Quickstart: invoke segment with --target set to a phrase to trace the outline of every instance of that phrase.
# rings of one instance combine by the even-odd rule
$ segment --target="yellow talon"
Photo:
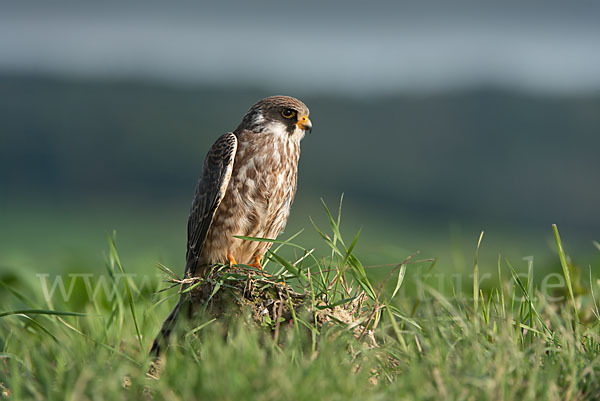
[[[255,255],[255,259],[254,263],[248,265],[255,268],[256,268],[260,270],[263,270],[263,268],[260,263],[260,257],[256,256]]]
[[[230,267],[234,267],[234,269],[236,264],[237,266],[237,262],[234,257],[230,254],[227,255],[227,256],[229,263]]]

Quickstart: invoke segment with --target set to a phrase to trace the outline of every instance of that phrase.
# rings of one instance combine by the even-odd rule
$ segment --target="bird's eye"
[[[289,119],[295,116],[296,114],[296,112],[294,110],[285,108],[282,112],[282,116],[285,118]]]

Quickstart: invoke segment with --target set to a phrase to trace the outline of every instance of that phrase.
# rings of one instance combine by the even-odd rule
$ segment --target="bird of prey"
[[[214,264],[247,264],[260,269],[260,260],[273,243],[242,240],[235,236],[275,238],[285,226],[296,190],[298,161],[300,154],[300,142],[306,131],[311,131],[312,127],[307,106],[296,98],[285,96],[272,96],[259,101],[250,108],[235,131],[227,133],[218,138],[206,155],[201,176],[198,182],[188,221],[188,235],[185,274],[186,278],[206,275]],[[165,322],[152,348],[153,353],[158,354],[161,341],[167,340],[183,301],[183,296]]]

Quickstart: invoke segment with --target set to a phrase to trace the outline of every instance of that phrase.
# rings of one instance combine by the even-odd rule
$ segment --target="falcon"
[[[307,131],[311,132],[312,127],[307,106],[299,100],[289,96],[272,96],[259,101],[250,108],[235,131],[227,133],[218,138],[206,155],[201,176],[198,182],[188,221],[188,232],[185,277],[203,277],[215,264],[246,264],[261,269],[261,260],[273,242],[259,242],[240,239],[235,236],[276,238],[285,226],[296,191],[298,162],[300,154],[300,142]],[[183,296],[164,323],[160,333],[153,345],[152,352],[159,354],[159,340],[167,340],[183,301]]]

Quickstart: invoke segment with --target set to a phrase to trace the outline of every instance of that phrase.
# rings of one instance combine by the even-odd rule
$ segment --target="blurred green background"
[[[397,263],[419,249],[422,257],[435,257],[442,273],[469,273],[479,232],[486,231],[480,256],[483,269],[494,270],[499,253],[526,267],[523,257],[534,256],[537,269],[559,271],[550,224],[557,223],[573,262],[585,268],[599,259],[591,240],[599,239],[600,62],[595,47],[600,36],[594,21],[599,9],[572,8],[550,1],[544,10],[510,1],[501,7],[461,1],[450,6],[433,3],[368,6],[350,1],[340,8],[309,2],[302,12],[305,24],[289,24],[295,8],[266,1],[251,7],[241,2],[213,5],[183,2],[167,5],[157,2],[87,4],[62,0],[51,7],[40,1],[2,6],[0,45],[0,277],[39,273],[103,272],[106,234],[116,229],[120,254],[128,271],[157,274],[156,261],[182,272],[187,214],[205,153],[218,136],[235,128],[248,108],[260,98],[278,93],[300,97],[310,108],[314,131],[303,142],[297,198],[284,236],[306,229],[295,241],[309,248],[325,249],[312,228],[309,215],[320,225],[325,221],[320,197],[334,210],[344,192],[342,226],[348,237],[362,228],[357,253],[367,265]]]

